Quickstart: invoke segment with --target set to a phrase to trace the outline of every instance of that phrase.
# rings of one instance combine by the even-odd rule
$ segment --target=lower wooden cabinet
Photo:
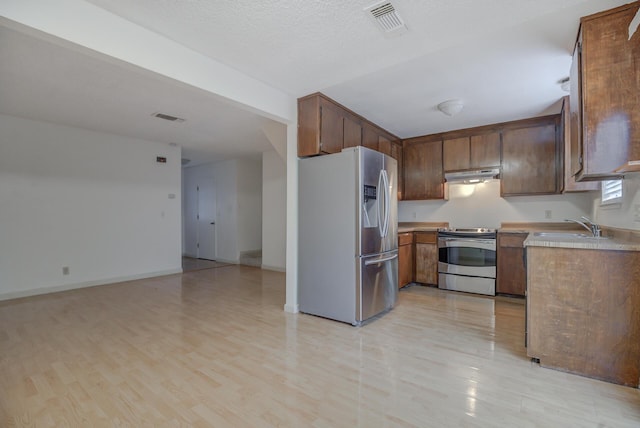
[[[529,233],[505,233],[499,232],[497,236],[497,266],[496,293],[520,296],[525,296],[526,290],[526,273],[524,259],[524,249],[523,244]]]
[[[398,234],[398,286],[401,288],[413,282],[414,259],[413,254],[413,232],[407,232]]]
[[[437,232],[414,232],[415,250],[415,281],[421,283],[434,285],[438,285],[438,255]]]

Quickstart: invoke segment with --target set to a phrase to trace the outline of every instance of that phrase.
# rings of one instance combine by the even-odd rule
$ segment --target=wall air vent
[[[406,32],[407,28],[404,22],[397,12],[395,8],[391,3],[392,2],[386,2],[377,3],[365,8],[364,10],[367,14],[378,26],[385,35],[394,35]]]
[[[173,116],[157,112],[152,114],[152,116],[169,121],[180,123],[184,122],[186,120],[184,119]]]

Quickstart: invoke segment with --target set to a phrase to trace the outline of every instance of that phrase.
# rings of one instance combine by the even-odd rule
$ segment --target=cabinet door
[[[325,153],[336,153],[341,151],[343,147],[343,141],[344,137],[343,128],[343,116],[337,107],[323,100],[322,100],[320,109],[320,150]]]
[[[392,154],[392,144],[390,140],[385,137],[381,135],[379,135],[378,140],[378,151],[387,155],[391,156]]]
[[[399,278],[398,282],[400,288],[401,287],[413,282],[413,233],[404,233],[398,235],[399,240],[398,255],[398,272]]]
[[[518,129],[508,129],[503,132],[502,153],[501,196],[520,195],[545,194],[558,193],[560,189],[559,182],[559,176],[558,141],[556,129],[556,124],[552,122]]]
[[[564,152],[563,156],[564,160],[563,177],[563,193],[596,190],[600,189],[600,182],[596,181],[587,181],[577,182],[571,170],[572,160],[572,134],[571,136],[572,127],[570,121],[569,98],[567,95],[563,100],[563,104],[561,112],[560,131],[560,144],[564,146]]]
[[[444,199],[444,185],[442,165],[442,140],[428,141],[417,141],[406,142],[403,148],[404,195],[402,199],[407,200]]]
[[[496,166],[500,166],[500,162],[501,136],[499,132],[494,132],[492,133],[470,136],[470,168],[482,168]]]
[[[347,116],[343,117],[343,134],[344,132],[343,146],[344,148],[351,147],[360,146],[362,143],[362,128],[360,123]]]
[[[470,141],[469,137],[462,137],[464,138],[448,139],[443,140],[443,161],[444,171],[454,171],[468,169],[470,168]]]
[[[519,234],[503,233],[498,233],[497,242],[497,267],[496,290],[497,294],[507,294],[521,296],[525,296],[526,290],[526,273],[524,261],[524,249],[523,244],[528,234],[526,233]]]
[[[398,200],[403,200],[404,189],[403,168],[403,149],[402,145],[393,143],[391,149],[391,155],[397,162],[397,168],[398,190]]]
[[[582,171],[583,165],[582,142],[582,99],[581,82],[582,78],[581,73],[581,48],[582,40],[581,33],[579,33],[578,40],[574,50],[572,62],[570,69],[570,97],[569,104],[570,126],[570,164],[565,164],[565,168],[570,169],[570,176],[575,176]]]
[[[438,249],[437,244],[430,244],[416,243],[415,266],[416,271],[415,276],[416,282],[427,284],[436,285],[438,284]]]
[[[630,25],[639,10],[640,2],[634,2],[627,5],[585,18],[581,20],[582,42],[578,65],[581,75],[582,126],[583,168],[577,180],[615,178],[614,171],[631,160],[637,160],[634,156],[634,149],[640,148],[640,65],[640,36],[637,32],[629,38]]]
[[[374,150],[378,150],[378,144],[379,136],[374,127],[368,123],[363,123],[362,128],[362,144],[363,146]]]

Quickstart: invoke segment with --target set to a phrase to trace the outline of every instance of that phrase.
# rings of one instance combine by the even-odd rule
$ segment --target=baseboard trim
[[[163,276],[182,273],[182,268],[172,269],[118,277],[113,277],[105,279],[81,282],[56,286],[36,288],[27,290],[23,290],[0,293],[0,301],[20,298],[53,293],[97,286],[117,283],[141,279]]]
[[[289,313],[293,313],[294,314],[299,312],[299,305],[297,304],[292,305],[290,304],[285,304],[284,307],[284,311]]]
[[[273,266],[262,264],[260,269],[267,270],[281,272],[286,272],[286,270],[284,267],[274,266]]]

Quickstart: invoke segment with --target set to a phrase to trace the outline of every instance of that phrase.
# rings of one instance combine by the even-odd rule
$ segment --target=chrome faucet
[[[569,219],[565,219],[565,221],[569,222],[573,222],[578,224],[582,226],[586,229],[590,231],[594,237],[601,237],[601,230],[600,226],[588,218],[584,216],[581,216],[581,219],[585,221],[586,223],[583,222],[578,220]]]

